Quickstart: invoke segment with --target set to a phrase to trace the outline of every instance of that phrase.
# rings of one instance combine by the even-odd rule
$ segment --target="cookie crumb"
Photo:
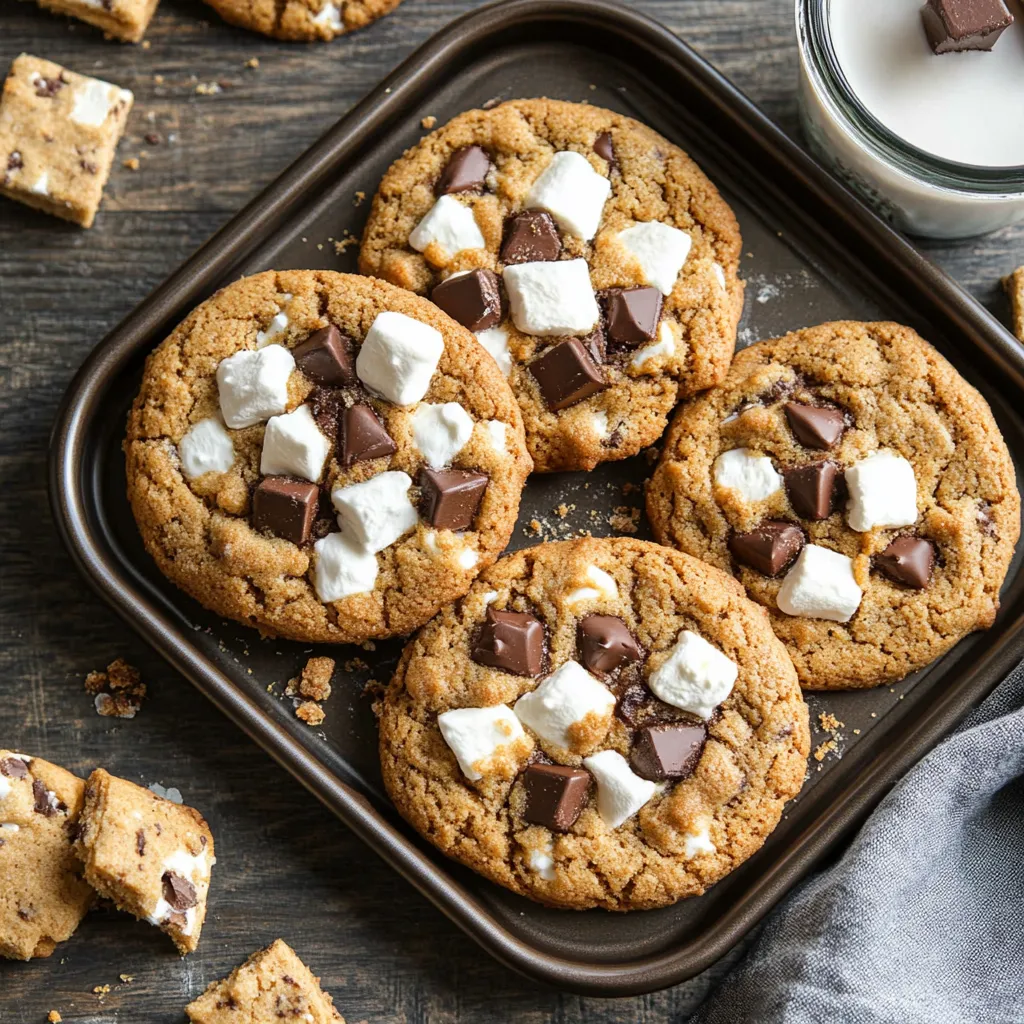
[[[350,673],[368,670],[370,665],[362,659],[357,657],[343,662],[343,668],[345,671]]]
[[[357,190],[354,195],[353,205],[357,207],[361,205],[365,201],[366,197],[365,191]]]
[[[612,514],[608,518],[608,523],[611,528],[618,533],[632,535],[638,532],[641,513],[640,509],[627,506],[617,506]]]
[[[349,247],[360,245],[358,236],[348,236],[348,237],[338,240],[333,243],[337,255],[343,255]]]
[[[142,683],[139,670],[121,658],[117,658],[107,666],[106,672],[92,671],[85,677],[84,686],[86,692],[94,696],[95,711],[102,716],[132,719],[140,709],[147,692],[146,684]]]
[[[437,118],[433,115],[427,115],[421,119],[421,127],[424,129],[429,130],[435,127],[437,123]]]
[[[318,726],[325,720],[325,714],[320,705],[312,701],[305,701],[298,706],[295,713],[298,718],[310,726]]]
[[[202,96],[209,96],[216,95],[222,92],[224,87],[219,83],[215,81],[207,83],[198,83],[195,87],[195,94]]]
[[[108,983],[104,985],[98,985],[93,987],[92,992],[100,996],[101,998],[111,991],[111,987]]]
[[[51,1024],[61,1024],[63,1019],[60,1013],[56,1010],[52,1010],[48,1012],[47,1021]]]
[[[134,980],[134,976],[127,974],[123,973],[119,975],[120,981],[124,984],[131,984]]]
[[[246,61],[244,65],[246,68],[255,69],[260,68],[260,63],[259,59],[255,55]]]
[[[819,714],[819,723],[822,729],[833,734],[843,727],[844,723],[840,721],[832,713],[824,712]]]
[[[837,744],[834,738],[823,743],[813,751],[813,755],[816,761],[820,762],[823,761],[827,754],[836,749]]]
[[[124,167],[134,172],[140,170],[140,160],[134,157],[126,159],[122,162]]]
[[[142,40],[141,46],[143,50],[149,50],[152,44],[150,40]]]
[[[159,145],[162,141],[162,137],[156,132],[149,132],[145,134],[144,138],[147,143],[151,145]]]
[[[308,660],[302,670],[300,676],[290,679],[286,688],[286,695],[290,696],[299,695],[313,701],[323,701],[329,698],[331,691],[331,679],[335,670],[335,661],[327,657],[313,657]]]
[[[153,75],[153,80],[154,84],[159,85],[164,84],[165,80],[164,76],[159,74]]]

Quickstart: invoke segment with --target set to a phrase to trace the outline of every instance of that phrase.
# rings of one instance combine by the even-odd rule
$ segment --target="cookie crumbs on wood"
[[[61,1024],[63,1019],[60,1013],[56,1010],[52,1010],[48,1013],[47,1020],[50,1024]]]
[[[140,709],[147,692],[146,684],[142,683],[139,670],[120,657],[108,665],[105,672],[97,671],[90,672],[86,677],[84,684],[85,691],[94,696],[97,713],[104,717],[133,718]]]
[[[1013,320],[1013,330],[1018,340],[1024,342],[1024,265],[1003,278],[1003,285],[1011,301]]]
[[[251,69],[258,69],[260,66],[260,60],[254,56],[245,62],[245,67]]]
[[[641,513],[640,509],[627,506],[617,506],[612,514],[608,518],[608,524],[616,532],[631,535],[637,533]]]

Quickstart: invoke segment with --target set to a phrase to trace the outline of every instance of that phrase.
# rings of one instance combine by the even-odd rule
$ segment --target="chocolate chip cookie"
[[[624,910],[659,907],[702,892],[757,851],[804,780],[809,743],[807,713],[794,670],[766,615],[727,574],[668,548],[634,539],[588,539],[546,544],[505,557],[478,580],[465,598],[444,610],[408,645],[379,710],[382,773],[389,794],[403,815],[439,849],[505,887],[551,906]]]
[[[991,626],[999,606],[999,594],[1020,530],[1020,503],[1012,461],[987,403],[940,354],[911,329],[892,323],[836,322],[755,344],[738,355],[724,385],[682,407],[673,423],[646,495],[649,517],[658,539],[735,574],[752,598],[769,611],[774,630],[787,646],[804,686],[811,689],[869,687],[896,680],[933,661],[971,631]]]
[[[647,127],[623,115],[586,105],[536,98],[463,113],[423,139],[390,167],[374,199],[360,254],[360,269],[425,295],[475,333],[509,378],[523,412],[530,451],[538,471],[590,469],[599,463],[631,456],[660,437],[676,400],[722,381],[732,356],[744,289],[736,274],[742,244],[735,216],[706,176],[683,151]]]
[[[502,552],[515,524],[522,487],[530,469],[519,408],[506,381],[470,333],[426,300],[384,282],[330,272],[270,272],[236,281],[199,306],[150,357],[129,420],[126,444],[128,494],[146,547],[166,576],[208,608],[268,633],[304,641],[353,642],[411,632],[441,607],[465,593],[475,576]]]
[[[205,0],[227,22],[283,41],[329,41],[340,35],[362,28],[388,13],[398,6],[401,0]]]

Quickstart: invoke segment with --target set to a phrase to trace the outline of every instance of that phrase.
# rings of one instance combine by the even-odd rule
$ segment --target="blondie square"
[[[128,42],[137,42],[141,40],[155,11],[158,0],[38,0],[40,6],[59,14],[69,15],[96,26],[112,37]]]

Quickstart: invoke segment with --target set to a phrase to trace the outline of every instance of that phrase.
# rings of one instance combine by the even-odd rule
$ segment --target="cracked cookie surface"
[[[555,907],[625,910],[659,907],[701,893],[758,850],[803,782],[809,745],[807,714],[793,667],[764,614],[728,575],[677,552],[642,540],[590,538],[542,545],[505,557],[482,576],[463,600],[445,609],[410,642],[378,710],[383,777],[389,794],[404,817],[443,852],[517,893]],[[658,689],[675,704],[659,700],[649,688],[669,677],[683,641],[704,650],[697,663],[735,675],[730,690],[719,689],[705,715],[686,711],[678,689]],[[467,709],[497,711],[501,743],[488,755],[438,724]],[[514,628],[536,619],[532,661]],[[666,731],[687,741],[686,764],[662,743]],[[501,616],[504,644],[490,644],[486,633]],[[570,685],[557,696],[552,682],[572,671]],[[655,752],[641,742],[651,730],[655,738]],[[589,709],[575,702],[586,691]],[[708,692],[697,685],[690,697]]]
[[[402,0],[205,0],[220,16],[230,23],[283,41],[329,41],[338,36],[364,27],[395,9]]]

